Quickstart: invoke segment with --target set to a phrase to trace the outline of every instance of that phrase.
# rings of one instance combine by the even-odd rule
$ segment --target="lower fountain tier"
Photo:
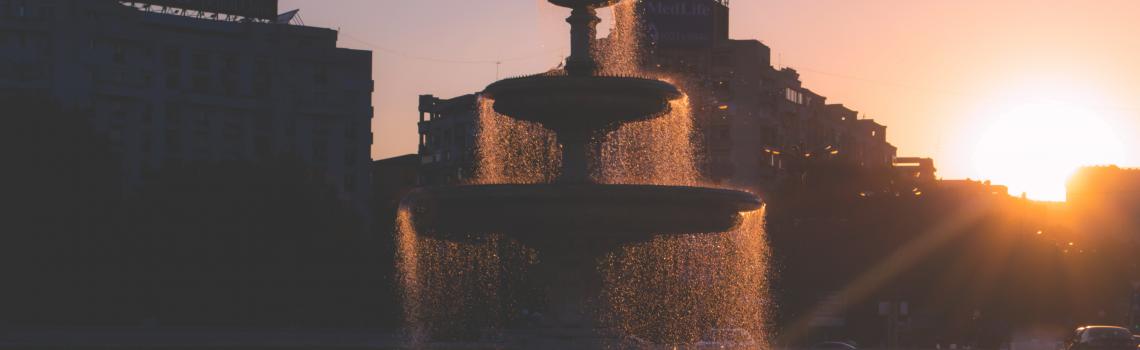
[[[539,75],[506,79],[490,84],[484,91],[484,96],[494,99],[494,108],[497,112],[515,119],[537,122],[559,134],[575,132],[584,133],[616,127],[623,123],[654,118],[666,114],[670,109],[669,101],[680,98],[681,94],[675,86],[661,80],[631,77]]]
[[[423,188],[415,191],[408,196],[419,234],[451,240],[467,240],[487,234],[500,233],[516,238],[525,243],[571,241],[586,239],[631,242],[647,240],[656,235],[724,232],[736,228],[742,221],[741,213],[758,210],[763,202],[756,196],[744,191],[684,186],[581,184],[536,184],[532,185],[479,185]]]

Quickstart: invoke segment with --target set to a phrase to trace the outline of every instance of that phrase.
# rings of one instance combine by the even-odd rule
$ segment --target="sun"
[[[1124,148],[1112,129],[1096,111],[1096,109],[1058,100],[1039,100],[1014,103],[995,113],[995,118],[981,134],[977,142],[974,157],[976,172],[994,183],[1008,186],[1012,195],[1026,194],[1031,199],[1051,201],[1065,201],[1065,182],[1078,167],[1092,165],[1119,164],[1124,158]]]

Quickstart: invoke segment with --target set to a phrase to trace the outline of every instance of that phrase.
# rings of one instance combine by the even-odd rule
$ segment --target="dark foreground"
[[[107,328],[90,329],[20,330],[0,330],[0,349],[22,349],[26,348],[45,349],[239,349],[388,349],[400,348],[401,340],[395,334],[362,330],[299,331],[286,329],[272,330],[173,329]]]

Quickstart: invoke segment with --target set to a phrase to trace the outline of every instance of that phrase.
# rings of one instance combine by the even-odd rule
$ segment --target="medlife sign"
[[[722,22],[725,29],[723,35],[727,36],[727,7],[714,0],[641,0],[638,5],[647,39],[656,45],[665,46],[710,46],[720,34],[718,28],[718,22]]]

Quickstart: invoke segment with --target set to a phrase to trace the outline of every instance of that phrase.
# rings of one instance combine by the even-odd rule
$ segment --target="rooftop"
[[[298,9],[279,14],[277,0],[250,0],[238,2],[169,0],[153,0],[131,1],[118,0],[119,4],[147,12],[211,20],[230,22],[249,22],[287,24],[298,24],[303,25],[298,15]]]

